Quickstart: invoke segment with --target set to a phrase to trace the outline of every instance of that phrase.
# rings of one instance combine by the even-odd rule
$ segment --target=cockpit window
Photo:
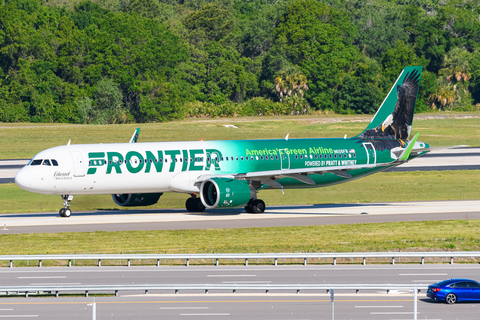
[[[58,166],[58,162],[54,159],[51,160],[51,161],[53,165],[54,166]]]
[[[50,166],[51,166],[50,160],[46,159],[43,161],[43,165]]]
[[[32,166],[41,165],[43,161],[43,159],[35,159],[37,160],[33,160],[31,163]]]

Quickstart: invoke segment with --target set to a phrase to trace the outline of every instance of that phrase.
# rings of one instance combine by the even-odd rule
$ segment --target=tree
[[[353,44],[353,40],[356,34],[356,29],[350,22],[346,14],[327,5],[310,0],[300,0],[287,7],[286,12],[281,18],[279,24],[274,33],[275,37],[274,44],[264,62],[263,86],[267,93],[274,89],[273,81],[276,73],[288,64],[297,65],[309,81],[309,90],[306,94],[307,101],[317,109],[334,109],[333,98],[337,85],[358,56],[358,49]]]

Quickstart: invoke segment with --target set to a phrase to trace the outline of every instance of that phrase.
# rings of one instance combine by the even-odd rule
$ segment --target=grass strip
[[[207,120],[193,119],[163,123],[111,125],[38,124],[0,124],[0,159],[28,159],[44,149],[67,144],[68,140],[72,138],[72,144],[107,143],[117,143],[128,142],[136,127],[141,127],[139,142],[169,141],[214,140],[220,139],[225,140],[248,139],[283,139],[288,133],[290,138],[319,138],[353,136],[360,134],[367,126],[372,117],[366,116],[314,116],[306,117],[291,116],[283,117],[251,117],[228,119],[211,119]],[[428,143],[433,146],[444,146],[464,144],[474,146],[479,146],[480,126],[480,118],[444,119],[427,119],[419,117],[414,122],[412,133],[420,133],[419,140]],[[238,128],[225,128],[225,124],[234,125]],[[432,116],[439,115],[435,112]],[[480,113],[474,113],[477,117]]]
[[[367,177],[341,184],[323,188],[285,190],[285,195],[279,190],[267,190],[259,192],[259,198],[263,199],[267,205],[346,203],[367,202],[412,201],[437,200],[457,200],[476,199],[480,193],[480,170],[462,171],[426,171],[378,173]],[[0,188],[0,193],[2,197],[0,213],[33,212],[55,212],[61,208],[63,202],[59,196],[34,194],[20,189],[14,184],[2,184]],[[74,214],[79,211],[97,210],[171,208],[184,208],[185,202],[189,195],[185,194],[167,193],[162,196],[157,204],[149,207],[126,208],[117,206],[113,201],[110,195],[100,195],[74,196],[71,207]]]
[[[446,221],[431,221],[384,223],[329,225],[319,225],[303,227],[286,227],[186,230],[129,231],[117,232],[98,232],[23,234],[0,235],[1,246],[0,255],[17,254],[68,254],[91,253],[238,253],[295,252],[333,252],[402,251],[475,251],[480,249],[480,220],[448,220]],[[35,265],[34,261],[29,264]]]

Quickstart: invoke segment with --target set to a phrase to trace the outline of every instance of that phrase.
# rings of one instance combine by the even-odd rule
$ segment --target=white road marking
[[[0,315],[0,318],[29,318],[38,317],[38,315]]]
[[[273,281],[224,281],[221,283],[228,284],[247,284],[264,283],[270,283]]]
[[[79,285],[82,283],[30,283],[30,285]]]
[[[448,274],[446,273],[429,273],[419,274],[415,274],[411,273],[413,274],[398,274],[401,276],[441,276],[439,275],[445,276]]]
[[[0,311],[12,311],[15,309],[0,309]]]
[[[182,316],[228,316],[231,314],[229,313],[210,313],[206,314],[208,313],[202,314],[203,313],[198,313],[196,314],[179,314]]]
[[[161,307],[158,309],[167,310],[185,310],[202,309],[208,309],[208,307]]]
[[[415,312],[372,312],[369,314],[376,315],[401,315],[412,314]],[[419,314],[418,312],[417,314]]]
[[[207,275],[207,277],[256,277],[256,275]]]
[[[18,279],[57,279],[66,278],[66,276],[39,276],[35,277],[18,277]]]
[[[403,308],[403,306],[355,306],[355,308]]]

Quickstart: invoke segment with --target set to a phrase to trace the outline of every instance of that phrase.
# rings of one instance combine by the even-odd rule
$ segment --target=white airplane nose
[[[29,191],[31,190],[31,181],[28,176],[28,174],[25,169],[25,167],[18,172],[17,173],[15,177],[15,184],[22,189]]]

